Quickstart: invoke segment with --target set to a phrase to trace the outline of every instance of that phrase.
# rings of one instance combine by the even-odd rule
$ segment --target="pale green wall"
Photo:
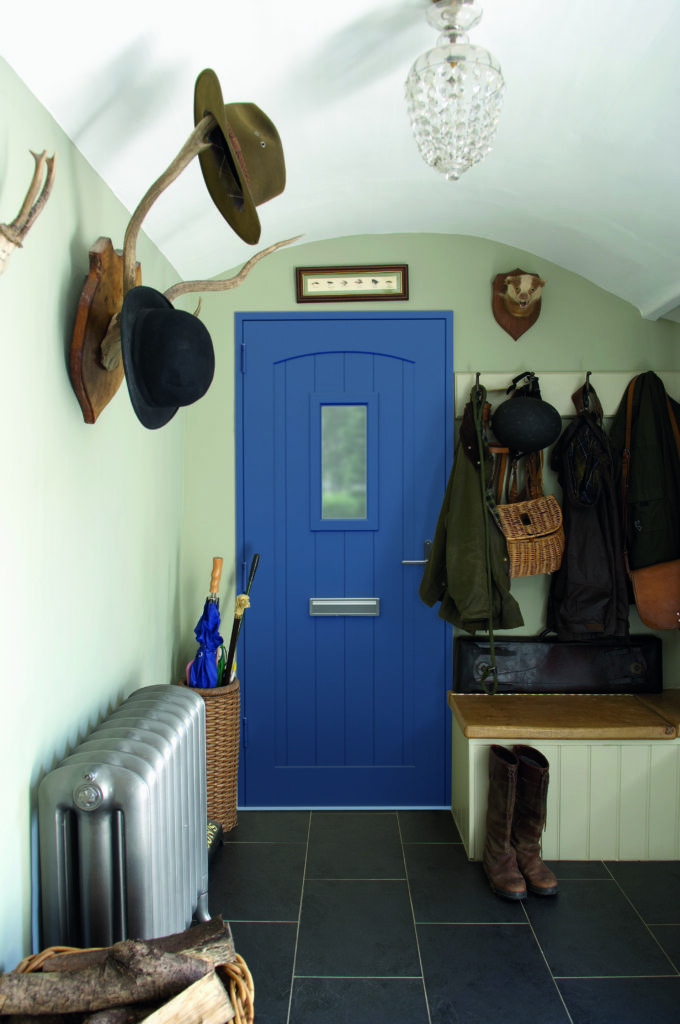
[[[225,609],[233,600],[234,574],[234,312],[260,311],[390,309],[452,309],[454,314],[454,372],[507,373],[508,382],[520,370],[593,372],[592,382],[597,390],[598,375],[613,371],[680,370],[680,325],[667,321],[645,322],[635,308],[570,272],[534,255],[479,238],[445,235],[390,235],[349,237],[281,249],[257,265],[243,284],[233,291],[204,296],[203,316],[216,341],[217,376],[207,398],[187,412],[187,457],[185,471],[185,514],[183,519],[181,607],[184,619],[194,615],[204,592],[213,554],[224,555]],[[409,265],[410,299],[406,302],[298,305],[295,300],[295,267],[304,266],[405,263]],[[547,282],[539,320],[517,343],[495,323],[491,308],[491,284],[496,274],[517,268],[538,272]],[[549,580],[545,577],[513,580],[513,590],[526,620],[522,633],[531,634],[543,630]],[[674,633],[663,637],[665,662],[669,679],[680,671],[680,641]],[[633,609],[630,629],[644,632]],[[557,487],[553,477],[546,471],[547,487]],[[255,252],[244,245],[244,261]],[[259,212],[264,223],[267,210],[265,205]],[[191,657],[191,644],[187,642],[186,653]]]
[[[163,431],[147,432],[134,416],[125,384],[94,426],[85,424],[66,370],[77,301],[88,270],[88,249],[102,234],[121,247],[127,213],[9,67],[0,59],[0,221],[10,222],[19,211],[34,167],[29,149],[58,154],[54,193],[0,280],[0,346],[2,353],[0,547],[1,584],[2,720],[0,747],[0,969],[11,969],[31,949],[32,879],[35,863],[37,785],[44,772],[121,697],[140,685],[170,681],[176,639],[180,522],[182,510],[183,425],[180,417]],[[146,281],[165,289],[178,275],[143,238],[138,250]]]
[[[44,110],[0,59],[0,220],[10,221],[19,209],[33,168],[28,149],[57,151],[57,180],[50,202],[0,280],[4,395],[1,408],[3,447],[1,651],[4,659],[4,716],[0,757],[0,804],[4,816],[0,849],[0,969],[11,969],[30,949],[35,902],[36,789],[41,776],[118,700],[137,686],[174,680],[195,651],[193,629],[206,593],[213,554],[226,558],[222,590],[224,615],[234,595],[234,422],[233,323],[235,310],[295,310],[294,266],[333,263],[407,262],[410,268],[411,298],[408,303],[364,304],[363,309],[454,309],[455,370],[501,371],[571,369],[679,369],[680,325],[644,323],[633,308],[544,260],[481,240],[445,235],[347,238],[297,247],[269,256],[236,292],[204,295],[203,316],[216,342],[217,368],[214,384],[205,399],[160,431],[146,431],[135,418],[124,386],[93,427],[84,423],[66,371],[74,315],[93,242],[103,234],[120,247],[128,214]],[[538,271],[549,280],[540,321],[522,341],[514,344],[491,319],[489,289],[494,274],[518,266]],[[172,268],[143,237],[138,247],[145,282],[162,290],[177,280]],[[541,627],[546,580],[522,580],[515,587],[530,631]],[[193,309],[193,295],[180,304]]]

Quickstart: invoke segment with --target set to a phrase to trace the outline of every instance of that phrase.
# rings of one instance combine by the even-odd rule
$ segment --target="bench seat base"
[[[679,727],[680,690],[649,702],[633,697],[608,696],[600,732],[593,703],[588,712],[581,703],[595,701],[595,697],[561,696],[538,709],[527,710],[526,701],[546,701],[547,696],[523,697],[513,715],[514,696],[493,697],[448,694],[453,716],[452,771],[452,813],[470,860],[481,860],[483,854],[488,783],[488,749],[494,743],[509,747],[521,742],[538,748],[550,763],[547,824],[543,839],[543,857],[548,860],[680,860],[680,750]],[[543,731],[537,719],[543,712],[548,716]],[[622,734],[616,736],[617,721]]]

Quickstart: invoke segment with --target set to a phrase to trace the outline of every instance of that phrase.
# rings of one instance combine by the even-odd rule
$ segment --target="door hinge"
[[[245,560],[242,563],[242,588],[241,586],[242,591],[245,591],[247,584],[247,580],[248,564]]]
[[[243,715],[242,720],[242,732],[243,748],[246,749],[248,745],[248,740],[247,717]]]
[[[241,373],[244,374],[246,373],[246,342],[242,340],[241,345]]]

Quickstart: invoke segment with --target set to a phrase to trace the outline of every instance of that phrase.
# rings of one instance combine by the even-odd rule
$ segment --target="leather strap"
[[[628,570],[627,545],[627,502],[630,462],[630,450],[632,426],[632,412],[634,387],[638,376],[636,375],[631,381],[628,388],[626,421],[625,442],[622,457],[621,489],[622,511],[622,533],[624,549],[624,555],[626,566]]]
[[[544,453],[541,449],[539,452],[534,452],[529,455],[525,464],[526,490],[526,499],[532,499],[543,496],[543,473]]]
[[[513,505],[517,502],[524,502],[534,498],[543,498],[543,451],[539,452],[531,452],[524,457],[524,486],[519,490],[519,459],[511,459],[506,472],[507,454],[503,455],[503,460],[497,485],[497,504],[501,504],[501,497],[503,490],[503,480],[505,476],[505,505]],[[497,452],[507,453],[508,449],[498,449]]]
[[[513,458],[510,464],[509,469],[508,478],[506,484],[506,503],[510,504],[515,503],[518,499],[518,462],[517,458]]]
[[[489,449],[493,455],[494,461],[494,465],[492,477],[492,488],[497,506],[502,503],[502,493],[505,480],[508,455],[508,449],[500,446],[489,445]]]
[[[542,488],[544,454],[542,450],[538,452],[533,452],[524,457],[524,467],[525,481],[524,486],[520,492],[518,478],[519,472],[518,459],[513,459],[510,464],[506,485],[506,504],[512,504],[518,501],[523,501],[543,497],[543,486]]]

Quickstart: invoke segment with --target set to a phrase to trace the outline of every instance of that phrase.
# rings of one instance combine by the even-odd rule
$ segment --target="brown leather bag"
[[[673,629],[680,628],[680,560],[674,560],[635,570],[629,570],[634,592],[635,601],[641,621],[651,629]]]
[[[627,403],[626,436],[622,468],[623,536],[626,568],[632,583],[636,606],[641,620],[648,628],[663,630],[680,628],[680,560],[669,561],[633,570],[630,569],[626,542],[628,478],[630,465],[630,452],[633,394],[636,377],[629,384]],[[679,455],[680,457],[680,435],[668,395],[666,395],[668,411]]]

